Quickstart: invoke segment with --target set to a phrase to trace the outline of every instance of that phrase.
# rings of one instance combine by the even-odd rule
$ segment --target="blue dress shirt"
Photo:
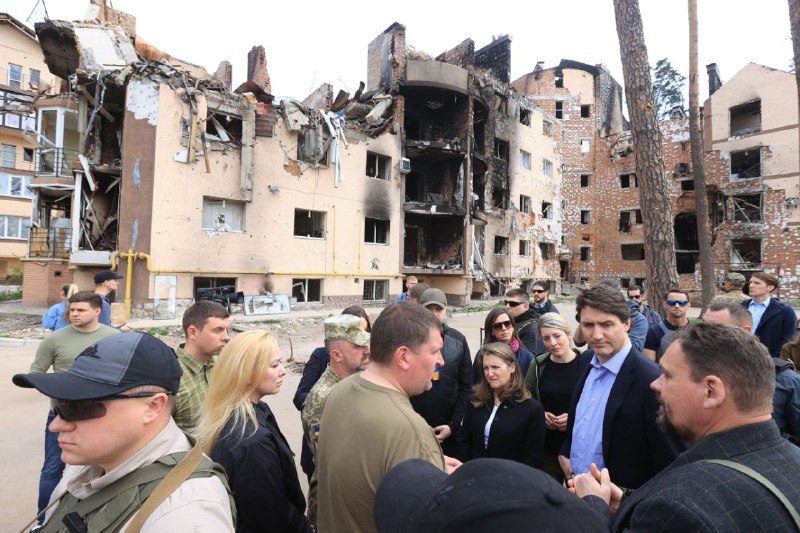
[[[770,296],[765,301],[761,303],[756,303],[754,299],[749,303],[748,309],[752,316],[753,323],[752,327],[752,331],[755,332],[766,309],[770,302]]]

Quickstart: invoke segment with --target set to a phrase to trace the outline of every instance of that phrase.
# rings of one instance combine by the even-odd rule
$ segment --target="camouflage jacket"
[[[320,428],[320,423],[324,406],[328,395],[333,387],[343,379],[339,377],[328,367],[314,386],[309,393],[304,403],[301,416],[304,435],[308,443],[313,456],[316,458],[317,445],[319,440]]]
[[[749,297],[740,290],[738,291],[732,291],[724,293],[715,297],[713,302],[729,302],[740,303]]]

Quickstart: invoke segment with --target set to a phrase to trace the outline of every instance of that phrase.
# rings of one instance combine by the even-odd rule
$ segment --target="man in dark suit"
[[[779,280],[777,276],[764,272],[757,272],[752,275],[749,284],[749,293],[751,298],[743,301],[742,305],[748,309],[753,317],[753,329],[755,334],[768,349],[772,357],[779,358],[782,346],[788,342],[792,341],[796,333],[797,316],[793,308],[770,296],[778,288]]]
[[[628,495],[611,481],[607,469],[577,476],[570,482],[576,493],[605,516],[613,531],[796,531],[800,526],[791,513],[800,507],[800,449],[781,437],[771,415],[775,375],[773,362],[764,346],[744,330],[729,325],[705,323],[682,331],[661,360],[662,374],[651,386],[661,396],[660,425],[696,445],[638,490]],[[764,479],[773,486],[774,492],[763,483]],[[725,465],[711,461],[729,461]],[[733,468],[750,469],[744,472]]]
[[[584,291],[576,300],[576,305],[581,332],[590,349],[583,355],[581,376],[574,390],[568,418],[566,437],[559,460],[566,476],[588,472],[592,463],[607,467],[620,485],[629,488],[637,488],[672,462],[682,450],[682,443],[667,436],[658,427],[656,421],[658,402],[649,385],[660,373],[657,365],[632,346],[628,336],[630,325],[630,313],[628,305],[621,293],[603,285],[598,285]]]

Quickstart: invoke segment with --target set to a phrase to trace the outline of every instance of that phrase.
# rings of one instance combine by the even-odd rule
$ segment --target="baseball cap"
[[[148,334],[137,332],[130,332],[108,336],[91,345],[78,355],[73,365],[67,372],[18,374],[12,377],[13,384],[26,388],[35,388],[48,397],[63,400],[84,400],[101,398],[120,393],[139,386],[150,385],[162,387],[173,394],[178,393],[182,372],[174,351],[162,341]]]
[[[543,532],[593,532],[608,531],[601,516],[587,504],[564,488],[549,475],[521,463],[503,459],[481,458],[465,463],[449,475],[428,462],[417,459],[406,460],[389,471],[378,488],[374,502],[374,518],[379,533],[405,533],[448,532],[495,533],[499,531],[528,531],[532,529]]]
[[[726,281],[737,284],[744,284],[746,281],[745,277],[741,274],[736,272],[730,272],[725,276]]]
[[[420,298],[420,304],[426,307],[430,304],[434,304],[438,305],[444,309],[448,308],[447,307],[447,299],[445,293],[441,290],[437,288],[430,288],[424,291]]]
[[[369,346],[370,342],[370,333],[361,329],[361,318],[351,315],[335,315],[324,320],[325,341],[337,341],[341,340],[348,341],[358,346]]]
[[[97,272],[94,276],[94,281],[97,286],[105,281],[112,280],[124,279],[124,276],[118,274],[111,270],[102,270],[104,271]]]

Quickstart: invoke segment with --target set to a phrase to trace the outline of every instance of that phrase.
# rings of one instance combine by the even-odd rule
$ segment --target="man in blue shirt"
[[[658,366],[643,356],[631,343],[628,336],[630,325],[630,312],[627,302],[620,292],[603,285],[598,285],[584,291],[576,300],[580,330],[590,349],[581,356],[581,375],[574,390],[568,418],[567,435],[559,460],[565,475],[569,478],[576,474],[588,472],[591,462],[608,468],[619,485],[628,488],[637,488],[669,464],[684,449],[682,444],[664,434],[657,424],[658,401],[649,384],[661,375]]]
[[[394,302],[406,301],[409,299],[409,295],[411,291],[418,281],[416,276],[411,275],[406,277],[406,286],[407,290],[399,295],[395,298]]]
[[[95,288],[94,292],[100,296],[102,300],[102,309],[99,318],[99,323],[114,327],[123,332],[128,332],[132,329],[125,324],[117,325],[111,323],[110,303],[108,297],[110,293],[115,291],[119,288],[119,284],[118,280],[124,279],[124,276],[118,274],[111,270],[103,270],[94,275]]]
[[[749,310],[753,319],[753,332],[768,349],[772,357],[779,358],[782,345],[794,339],[797,323],[797,316],[793,308],[783,303],[770,295],[779,287],[779,280],[777,276],[764,272],[757,272],[752,275],[749,284],[749,294],[752,298],[742,302],[743,306]]]

